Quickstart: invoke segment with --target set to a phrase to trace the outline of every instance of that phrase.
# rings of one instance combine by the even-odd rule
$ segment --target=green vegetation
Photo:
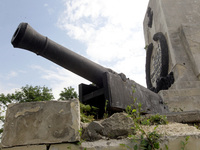
[[[200,130],[200,123],[195,123],[190,125],[194,125],[192,126],[196,127],[196,129]]]
[[[18,103],[26,102],[43,101],[48,101],[53,99],[54,98],[52,92],[51,94],[51,89],[48,88],[44,86],[43,87],[37,86],[33,87],[33,86],[26,85],[26,86],[21,88],[20,90],[16,90],[15,93],[13,93],[5,95],[3,94],[4,93],[0,94],[0,100],[1,106],[6,106],[11,103],[15,103],[20,102]]]
[[[155,114],[157,115],[152,115],[141,118],[140,123],[143,125],[164,125],[168,124],[167,117],[165,116],[161,116],[163,115]]]
[[[61,91],[59,100],[67,100],[71,99],[78,98],[78,94],[77,94],[75,90],[74,92],[74,87],[73,89],[71,86],[67,88],[64,88],[64,91]]]
[[[167,118],[168,117],[157,114],[155,115],[143,116],[141,115],[142,111],[142,105],[141,103],[137,103],[137,99],[135,98],[133,98],[133,104],[127,106],[126,110],[125,110],[129,117],[133,118],[135,124],[134,128],[133,126],[132,128],[141,133],[140,137],[136,137],[136,135],[129,135],[129,139],[130,137],[133,141],[133,142],[137,143],[139,138],[140,143],[133,146],[135,147],[130,147],[124,144],[119,144],[122,146],[132,150],[154,150],[158,149],[162,150],[160,147],[160,139],[162,135],[158,134],[156,130],[159,125],[164,125],[168,124]],[[181,150],[186,150],[186,146],[188,143],[190,136],[187,136],[184,141],[181,141]],[[148,125],[148,126],[152,125],[156,125],[156,126],[152,132],[145,132],[144,128],[142,127],[146,125]],[[165,144],[165,150],[169,150],[168,145]],[[196,125],[196,128],[199,129],[199,126]],[[133,94],[135,92],[134,88],[133,90]]]
[[[164,117],[160,115],[156,115],[148,117],[144,117],[142,118],[140,114],[137,110],[140,110],[140,108],[138,109],[132,109],[132,111],[130,111],[130,107],[128,106],[126,110],[128,110],[128,112],[127,113],[133,118],[135,123],[135,127],[133,127],[135,130],[140,132],[141,133],[140,138],[140,143],[135,145],[133,149],[136,150],[142,149],[143,150],[155,150],[160,148],[160,143],[159,138],[160,140],[161,135],[156,132],[156,128],[161,124],[167,124],[167,122],[166,117]],[[154,129],[154,130],[155,131],[146,133],[142,127],[142,125],[157,125]],[[134,135],[129,135],[129,138],[133,139],[133,141],[136,141],[137,137]],[[141,107],[140,104],[139,107]]]
[[[107,110],[108,102],[110,101],[106,100],[105,102],[104,113],[104,117],[103,115],[104,120],[106,117],[107,119],[109,115],[108,114]]]
[[[135,98],[131,97],[133,98],[133,102],[132,104],[127,106],[125,110],[125,111],[128,115],[129,117],[133,118],[136,124],[145,125],[161,125],[168,124],[167,118],[166,116],[158,115],[160,114],[146,116],[144,117],[140,114],[142,114],[142,104],[137,102],[137,98]],[[133,86],[132,92],[135,93],[135,90]]]
[[[81,121],[85,123],[88,123],[94,121],[94,117],[97,113],[98,112],[98,108],[97,108],[93,106],[87,105],[83,105],[85,104],[80,103],[80,111]]]
[[[186,146],[188,143],[190,136],[186,136],[185,139],[185,141],[181,141],[181,150],[185,150]]]
[[[155,127],[153,132],[146,133],[142,128],[138,127],[138,128],[141,132],[142,133],[141,135],[141,139],[140,148],[146,150],[150,150],[159,149],[160,147],[159,138],[160,140],[161,135],[156,132],[156,128],[158,127]],[[146,138],[143,137],[145,136]]]
[[[150,45],[145,45],[144,49],[147,50],[148,50],[148,46]]]
[[[137,98],[133,98],[133,103],[125,108],[127,109],[125,110],[129,117],[133,118],[135,124],[136,125],[132,128],[141,133],[140,138],[140,143],[135,145],[133,148],[127,146],[123,144],[121,145],[126,147],[129,149],[140,150],[138,149],[147,150],[155,150],[160,148],[160,139],[161,135],[156,132],[156,129],[158,126],[159,125],[168,123],[166,116],[162,116],[158,114],[149,116],[148,117],[146,116],[144,117],[141,115],[142,111],[142,105],[141,103],[137,103]],[[145,132],[145,131],[142,127],[142,125],[157,125],[154,129],[154,131],[152,132]],[[137,137],[134,135],[129,135],[129,138],[136,142]],[[135,91],[134,86],[133,88],[133,94]]]

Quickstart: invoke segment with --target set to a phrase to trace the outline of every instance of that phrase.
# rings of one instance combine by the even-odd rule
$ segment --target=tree
[[[75,98],[78,98],[78,95],[74,89],[75,88],[72,88],[71,86],[67,88],[64,88],[64,91],[61,91],[59,100],[67,100]]]
[[[21,90],[15,91],[15,93],[5,95],[3,94],[4,93],[0,94],[0,101],[1,105],[6,105],[10,103],[14,103],[19,102],[19,103],[26,102],[43,101],[48,101],[54,99],[54,97],[52,93],[51,92],[52,90],[44,86],[43,87],[37,86],[33,87],[33,86],[26,85],[26,86],[21,88]]]

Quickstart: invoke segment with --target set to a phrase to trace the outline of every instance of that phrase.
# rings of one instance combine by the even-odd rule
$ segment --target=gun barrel
[[[36,31],[27,23],[20,23],[13,36],[11,42],[14,48],[20,48],[28,50],[46,58],[59,65],[76,74],[92,82],[101,87],[103,84],[103,79],[102,77],[104,73],[108,71],[107,69],[100,65],[94,62],[93,62],[86,58],[62,46],[53,41],[46,37],[40,34]]]

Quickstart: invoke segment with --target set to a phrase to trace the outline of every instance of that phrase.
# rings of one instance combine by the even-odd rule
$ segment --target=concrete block
[[[49,150],[80,150],[80,148],[81,146],[77,144],[65,143],[61,144],[55,144],[51,145]]]
[[[181,144],[182,142],[186,143],[185,140],[186,136],[169,137],[167,138],[169,139],[163,139],[163,142],[161,144],[161,148],[164,149],[165,149],[165,144],[167,145],[169,150],[179,150],[183,149],[190,150],[199,150],[200,146],[200,141],[199,143],[200,137],[198,136],[189,135],[188,134],[189,138],[188,142],[184,148],[182,144]]]
[[[171,90],[163,90],[159,92],[159,93],[163,99],[164,103],[167,105],[170,112],[174,112],[189,111],[199,110],[200,108],[200,89],[198,88],[185,88],[187,89]]]
[[[200,96],[200,88],[187,88],[187,89],[171,90],[163,90],[159,92],[159,95],[161,95],[163,99],[170,99],[182,96],[182,97],[191,96]]]
[[[80,145],[71,144],[67,143],[63,144],[57,144],[51,145],[49,150],[84,150],[82,149],[91,150],[127,150],[127,148],[120,145],[120,144],[124,144],[130,147],[133,147],[135,144],[135,142],[131,142],[131,140],[127,139],[118,140],[114,139],[116,140],[100,140],[93,142],[84,142]]]
[[[3,148],[0,150],[46,150],[46,148],[47,150],[46,145],[31,145],[29,146],[23,146],[8,148]]]
[[[125,145],[130,147],[134,147],[135,143],[136,145],[137,143],[132,141],[132,140],[125,138],[127,139],[116,140],[118,139],[108,140],[101,140],[93,142],[83,142],[81,146],[87,149],[88,150],[88,149],[91,150],[126,150],[129,148],[122,146],[121,145],[121,144],[125,144]]]
[[[174,112],[165,114],[167,118],[167,120],[171,122],[186,123],[199,123],[200,121],[200,111],[198,110],[194,111],[190,111],[180,112]]]
[[[66,143],[62,143],[64,144],[53,144],[51,145],[49,150],[80,150],[80,145],[76,144]]]
[[[79,141],[80,119],[80,113],[79,100],[75,99],[76,100],[63,101],[59,101],[37,102],[25,103],[13,104],[9,105],[6,114],[6,118],[4,130],[2,138],[2,147],[11,147],[21,145],[43,144],[50,143],[74,142]]]
[[[91,150],[121,150],[134,149],[134,146],[139,143],[140,143],[140,140],[132,141],[134,140],[127,139],[124,139],[120,140],[101,140],[93,142],[84,142],[80,145],[70,144],[67,143],[63,144],[59,144],[51,145],[50,149],[48,150],[84,150],[82,149]],[[168,136],[164,138],[161,139],[160,145],[160,149],[164,149],[165,150],[165,145],[167,145],[169,150],[179,150],[183,147],[181,143],[182,141],[185,142],[185,137],[189,136],[188,144],[186,144],[185,149],[196,150],[198,150],[200,146],[200,141],[199,143],[200,138],[199,135],[188,135],[187,136]],[[126,146],[122,146],[123,143]],[[126,148],[129,147],[131,148]]]
[[[175,84],[169,89],[181,89],[192,88],[196,88],[200,89],[200,81],[180,81],[180,83],[176,84]]]

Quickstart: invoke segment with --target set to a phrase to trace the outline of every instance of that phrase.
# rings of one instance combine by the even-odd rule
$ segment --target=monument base
[[[159,94],[162,98],[165,104],[167,105],[170,112],[180,112],[200,110],[200,81],[183,81],[177,84],[176,83],[168,90],[163,90],[159,92]]]

